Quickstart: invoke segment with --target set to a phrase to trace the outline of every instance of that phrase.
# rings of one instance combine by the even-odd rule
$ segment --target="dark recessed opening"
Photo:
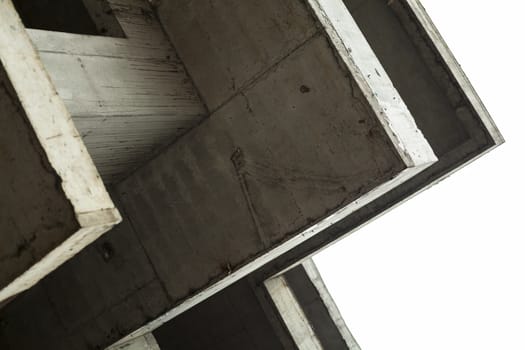
[[[125,36],[117,20],[114,16],[109,6],[105,0],[12,0],[25,26],[28,28],[62,32],[91,35],[99,35],[117,37],[123,37]]]

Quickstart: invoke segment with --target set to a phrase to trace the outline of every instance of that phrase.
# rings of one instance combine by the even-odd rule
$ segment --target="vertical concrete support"
[[[284,276],[278,276],[265,281],[265,285],[287,327],[295,342],[298,350],[324,350],[310,323],[300,306],[295,297],[292,290],[288,286]]]
[[[303,263],[302,266],[310,282],[315,288],[318,294],[322,304],[326,309],[330,317],[349,350],[361,350],[361,349],[356,340],[349,329],[329,291],[324,283],[322,278],[313,260],[309,259]]]
[[[54,269],[119,222],[120,218],[77,131],[62,101],[58,96],[11,2],[6,0],[0,2],[0,105],[2,112],[0,116],[0,226],[0,303],[29,288]]]

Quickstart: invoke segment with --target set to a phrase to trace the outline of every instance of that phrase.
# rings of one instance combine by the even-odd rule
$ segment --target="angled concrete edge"
[[[418,128],[406,105],[388,77],[386,72],[379,61],[345,5],[343,1],[323,0],[307,0],[310,6],[325,30],[334,47],[361,89],[387,133],[396,149],[408,167],[423,165],[437,161],[432,149]]]
[[[441,155],[438,162],[390,193],[388,193],[361,210],[299,246],[288,252],[277,260],[258,271],[259,276],[276,276],[292,269],[332,245],[371,222],[375,220],[429,188],[437,184],[504,143],[504,138],[456,59],[422,5],[418,0],[401,0],[387,4],[397,13],[410,18],[417,26],[413,29],[417,34],[417,39],[412,38],[413,45],[416,39],[431,46],[436,53],[435,64],[443,64],[452,78],[452,82],[465,97],[475,114],[475,120],[479,123],[464,125],[469,137],[461,144]]]
[[[28,121],[52,169],[60,180],[62,190],[73,209],[79,227],[77,231],[68,235],[68,238],[5,288],[0,291],[0,301],[5,300],[30,287],[46,275],[120,221],[121,217],[109,196],[63,102],[59,97],[42,64],[11,1],[4,0],[0,1],[0,60]]]
[[[361,349],[348,327],[329,291],[323,280],[321,275],[312,259],[309,259],[302,263],[306,273],[319,293],[319,295],[327,309],[337,328],[349,349],[352,350],[361,350]]]
[[[150,332],[199,303],[302,243],[395,188],[435,163],[437,159],[431,147],[417,126],[411,114],[360,31],[342,1],[324,1],[310,0],[308,4],[326,30],[327,37],[335,48],[339,58],[357,82],[389,137],[406,168],[389,180],[370,191],[308,228],[252,260],[218,281],[183,301],[169,311],[128,335],[112,346],[120,345]]]
[[[495,146],[499,146],[505,142],[504,138],[478,95],[458,62],[444,40],[419,0],[404,0],[419,22],[446,64],[462,90],[472,105],[490,135],[494,139]]]

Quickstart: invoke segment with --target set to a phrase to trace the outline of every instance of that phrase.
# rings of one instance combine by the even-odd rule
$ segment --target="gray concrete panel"
[[[60,179],[50,164],[31,126],[2,66],[0,68],[0,138],[0,290],[8,285],[80,228],[73,208],[60,185]]]
[[[120,221],[120,216],[113,204],[86,149],[80,138],[62,101],[58,96],[15,10],[11,1],[1,1],[0,7],[0,101],[2,109],[0,139],[0,164],[2,168],[0,194],[1,213],[0,220],[0,303],[31,287],[44,277]]]

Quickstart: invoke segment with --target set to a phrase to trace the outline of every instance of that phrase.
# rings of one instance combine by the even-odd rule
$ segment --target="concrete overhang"
[[[1,2],[0,44],[2,95],[2,120],[0,163],[2,167],[0,195],[0,303],[31,286],[119,222],[121,218],[105,188],[128,175],[164,147],[199,123],[207,113],[198,95],[148,3],[144,1],[57,1],[46,5],[40,2],[16,0]],[[106,35],[89,35],[25,28],[16,10],[21,8],[24,21],[37,22],[43,27],[54,25],[53,30],[65,25],[69,28],[82,28],[85,18],[55,18],[60,14],[73,13],[80,16],[84,7]]]
[[[37,283],[42,278],[112,227],[121,220],[75,127],[68,112],[50,80],[15,10],[9,1],[1,1],[0,9],[0,166],[0,304]]]
[[[138,170],[115,182],[114,193],[126,220],[97,247],[87,250],[32,291],[3,310],[1,315],[14,320],[5,329],[5,343],[30,344],[30,339],[21,340],[27,327],[23,315],[38,307],[53,313],[54,322],[33,322],[41,339],[55,348],[106,346],[124,336],[124,341],[145,334],[247,275],[255,273],[267,278],[286,269],[503,142],[489,115],[418,2],[373,0],[345,2],[335,1],[308,0],[228,1],[216,7],[208,0],[162,1],[157,14],[211,116],[191,126],[198,125]],[[52,51],[45,33],[33,32],[33,38],[42,52]],[[79,271],[101,272],[79,279]],[[139,9],[146,1],[128,0]]]
[[[133,333],[130,338],[153,329],[238,279],[252,272],[269,276],[290,267],[337,240],[386,211],[442,179],[502,143],[503,139],[473,88],[421,5],[418,1],[345,1],[350,17],[339,1],[308,1],[306,7],[318,22],[324,36],[329,38],[331,49],[347,67],[357,67],[359,72],[348,70],[355,79],[379,77],[389,79],[438,157],[438,161],[418,174],[367,200],[338,218],[329,217],[327,226],[315,225],[275,246],[269,253],[250,259],[245,265],[226,262],[227,275],[212,282],[188,299],[179,294],[174,295],[182,302],[169,312]],[[293,86],[302,86],[301,79],[318,79],[304,84],[313,92],[323,80],[316,74],[323,69],[320,64],[300,73],[300,80],[289,77],[279,81],[280,85],[272,81],[272,75],[280,73],[279,67],[292,60],[287,70],[301,69],[307,66],[299,60],[293,61],[295,56],[307,56],[324,51],[319,45],[308,52],[308,45],[315,46],[316,32],[308,30],[308,25],[297,30],[298,37],[294,37],[292,27],[283,40],[296,46],[288,52],[280,47],[271,47],[270,55],[259,46],[253,55],[272,58],[260,66],[244,64],[253,60],[248,51],[239,51],[239,45],[264,44],[263,24],[250,16],[257,12],[259,21],[264,15],[273,16],[273,28],[279,28],[277,18],[295,13],[294,21],[300,20],[301,9],[295,4],[276,5],[270,2],[264,4],[264,12],[259,5],[248,2],[243,5],[226,5],[221,9],[206,6],[202,1],[179,3],[163,2],[159,9],[160,18],[208,107],[216,121],[221,117],[221,110],[226,110],[228,120],[236,118],[235,108],[228,110],[227,105],[234,105],[257,117],[255,106],[268,113],[268,107],[257,98],[264,95],[272,104],[280,104],[279,97],[285,94],[293,95]],[[159,183],[150,188],[142,179],[128,179],[128,187],[150,189],[158,194]],[[357,43],[359,29],[375,54]],[[136,199],[126,200],[128,213],[137,213]],[[279,199],[274,210],[282,210],[289,205]],[[157,249],[155,257],[166,262],[166,255]],[[232,47],[221,48],[220,42],[232,42]],[[264,142],[254,134],[247,136],[256,142]],[[310,99],[318,106],[324,104],[310,95]],[[240,37],[233,41],[229,36],[240,32]],[[265,164],[258,164],[251,169],[265,169]],[[145,170],[143,178],[152,176],[153,172]],[[269,32],[267,37],[274,38],[280,34]],[[269,81],[264,90],[257,90],[259,86]],[[197,56],[207,51],[206,59]],[[292,85],[284,90],[279,89],[287,84]],[[213,30],[214,26],[222,26],[220,30]],[[332,91],[321,84],[325,91]],[[319,202],[320,196],[312,195]],[[187,40],[190,32],[193,40]],[[242,130],[250,134],[250,128]],[[207,22],[212,16],[216,20]],[[297,125],[295,131],[303,129]]]
[[[439,160],[426,170],[315,236],[276,259],[257,272],[262,275],[275,274],[296,264],[341,239],[424,190],[438,183],[491,150],[504,143],[504,139],[473,87],[423,7],[417,0],[398,0],[394,1],[370,0],[365,1],[353,0],[344,0],[348,8],[396,87],[437,156]]]

